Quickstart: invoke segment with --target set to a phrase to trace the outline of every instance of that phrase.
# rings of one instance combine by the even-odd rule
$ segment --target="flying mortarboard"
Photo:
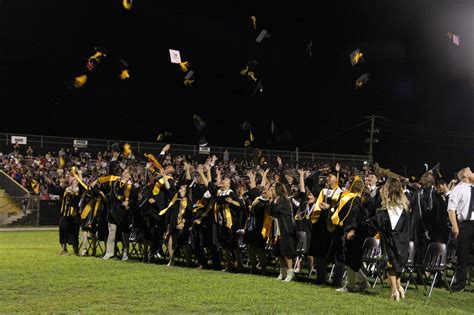
[[[355,88],[358,89],[362,87],[362,86],[366,84],[369,79],[370,74],[366,73],[365,73],[358,78],[355,83]]]
[[[122,59],[120,60],[122,71],[121,69],[120,78],[121,80],[125,80],[131,77],[130,76],[130,75],[128,67],[128,63]]]
[[[447,33],[447,34],[450,39],[452,39],[453,43],[458,46],[460,46],[460,37],[457,35],[450,32]]]
[[[201,132],[205,127],[206,125],[205,121],[199,116],[200,115],[194,114],[193,118],[194,122],[194,125],[197,130],[197,131]]]
[[[351,53],[350,56],[351,65],[353,66],[359,63],[364,61],[362,51],[361,53],[360,49],[357,49]]]
[[[194,72],[195,71],[191,70],[188,72],[187,73],[184,78],[184,85],[187,86],[191,86],[194,81]]]
[[[173,63],[179,64],[181,63],[181,59],[180,52],[177,50],[169,49],[170,59],[172,64]]]
[[[265,38],[270,38],[271,36],[271,35],[267,30],[263,29],[257,37],[256,40],[257,43],[261,43]]]
[[[74,80],[74,87],[77,88],[81,88],[86,84],[88,77],[87,79],[87,75],[84,74],[84,75],[77,76]]]

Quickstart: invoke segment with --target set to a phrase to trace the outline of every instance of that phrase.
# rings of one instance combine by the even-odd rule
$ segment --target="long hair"
[[[405,211],[409,211],[409,202],[404,193],[400,180],[396,178],[389,178],[385,184],[381,189],[380,192],[382,200],[382,208],[385,209],[396,207],[402,207]]]
[[[286,185],[282,183],[278,182],[276,182],[275,185],[275,194],[279,197],[288,197],[288,190]]]

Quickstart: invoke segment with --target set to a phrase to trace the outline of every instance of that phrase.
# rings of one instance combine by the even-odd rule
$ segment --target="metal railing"
[[[3,146],[6,150],[12,143],[12,136],[17,136],[26,137],[26,145],[31,147],[35,150],[39,149],[43,152],[58,150],[62,148],[72,148],[74,145],[74,140],[83,140],[87,141],[87,148],[82,150],[96,152],[110,150],[113,143],[117,142],[130,144],[135,152],[142,153],[157,153],[162,149],[165,144],[161,143],[134,141],[85,138],[79,138],[23,134],[11,133],[0,133],[0,151]],[[282,157],[286,162],[297,163],[312,162],[326,162],[333,163],[338,162],[355,165],[372,164],[372,157],[367,155],[336,154],[328,153],[306,152],[301,152],[297,149],[293,151],[261,149],[262,155],[268,159],[272,159],[278,156]],[[245,148],[210,146],[209,154],[215,154],[222,158],[224,151],[228,151],[231,159],[235,158],[239,160],[244,159],[249,160],[253,155],[253,150]],[[179,155],[188,155],[197,156],[199,153],[199,147],[194,145],[178,144],[171,144],[173,152]]]

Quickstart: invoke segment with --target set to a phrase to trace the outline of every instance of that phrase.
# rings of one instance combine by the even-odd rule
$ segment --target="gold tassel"
[[[247,73],[249,69],[249,67],[247,66],[240,71],[240,75],[245,76]]]
[[[256,16],[251,16],[250,19],[251,19],[254,30],[258,29],[257,28],[256,21]]]
[[[133,3],[133,1],[131,0],[123,0],[123,7],[127,10],[131,10]]]
[[[187,86],[191,86],[194,81],[194,80],[187,79],[185,80],[184,81],[184,85]]]
[[[189,70],[190,63],[188,61],[184,61],[184,62],[179,63],[180,68],[182,72],[188,72]]]
[[[257,81],[257,80],[253,71],[249,71],[247,74],[253,81]]]
[[[130,157],[132,155],[132,151],[131,146],[130,144],[126,143],[123,148],[123,153],[126,157]]]

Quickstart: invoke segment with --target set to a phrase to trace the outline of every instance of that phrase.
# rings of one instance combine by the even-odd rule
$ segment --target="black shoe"
[[[465,286],[455,285],[451,287],[451,291],[454,292],[463,292],[465,290]]]

